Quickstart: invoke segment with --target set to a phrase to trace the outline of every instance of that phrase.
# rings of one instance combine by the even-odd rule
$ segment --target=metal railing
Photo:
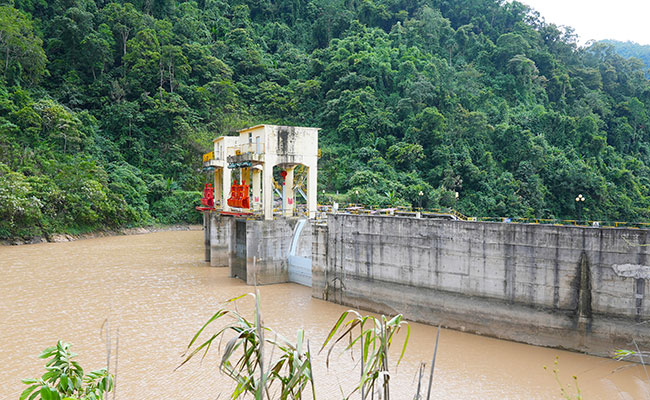
[[[228,147],[229,154],[239,155],[249,153],[253,154],[260,155],[265,153],[265,147],[264,143],[246,143]]]
[[[241,145],[232,146],[228,148],[228,154],[230,154],[227,158],[227,162],[233,166],[237,166],[242,163],[248,163],[256,161],[264,161],[264,152],[265,148],[263,143],[246,143]]]
[[[369,206],[358,204],[351,203],[339,205],[337,212],[340,213],[359,215],[411,216],[410,217],[420,216],[430,218],[439,217],[470,222],[492,222],[522,224],[532,224],[566,226],[573,226],[615,228],[642,229],[650,229],[650,222],[625,222],[621,221],[557,219],[541,218],[507,217],[470,217],[466,216],[454,209],[450,208],[438,208],[430,209],[399,206],[392,207]],[[318,207],[319,212],[324,213],[333,212],[333,205],[319,204]]]

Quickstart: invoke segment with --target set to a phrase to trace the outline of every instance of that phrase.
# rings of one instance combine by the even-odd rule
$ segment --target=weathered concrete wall
[[[210,244],[211,236],[210,229],[211,231],[210,212],[205,211],[201,213],[203,218],[204,242],[204,259],[209,262],[211,258],[211,248]]]
[[[256,284],[261,285],[288,282],[288,256],[294,229],[297,223],[297,219],[259,220],[249,220],[227,216],[222,216],[213,212],[210,221],[209,233],[210,265],[217,267],[229,267],[231,277],[236,277],[244,280],[250,285]],[[296,255],[302,257],[310,258],[312,251],[312,225],[307,221],[298,240]]]
[[[232,249],[230,259],[230,267],[231,277],[235,277],[246,280],[248,275],[247,262],[247,245],[248,247],[247,234],[248,222],[244,219],[232,218],[231,249]]]
[[[646,298],[646,281],[650,276],[650,266],[646,266],[648,253],[647,232],[642,230],[449,221],[392,217],[344,215],[329,215],[327,227],[318,226],[313,229],[313,296],[339,303],[386,313],[402,312],[411,319],[533,344],[562,347],[603,355],[618,347],[628,347],[631,338],[650,346],[650,329],[638,323],[650,318],[650,304]]]
[[[211,213],[210,244],[210,265],[216,267],[229,267],[231,263],[231,258],[234,251],[234,241],[232,235],[234,227],[234,219],[221,217],[216,213]]]
[[[297,222],[296,219],[254,220],[247,221],[247,284],[255,284],[262,285],[278,283],[285,283],[289,281],[288,268],[288,259],[292,236]],[[304,227],[298,243],[297,254],[303,257],[311,257],[311,224],[307,223]]]

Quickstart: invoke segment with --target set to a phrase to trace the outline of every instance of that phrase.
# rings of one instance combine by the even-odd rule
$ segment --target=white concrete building
[[[315,218],[317,207],[318,128],[269,125],[259,125],[240,130],[238,136],[226,136],[218,138],[214,141],[214,148],[211,159],[209,153],[204,156],[204,167],[214,167],[215,208],[228,212],[261,214],[266,221],[274,218],[273,200],[276,189],[282,188],[281,195],[282,201],[281,214],[285,216],[294,216],[296,209],[296,194],[306,197],[306,210],[309,218]],[[250,186],[250,208],[246,209],[229,207],[227,200],[230,196],[234,171],[239,171],[240,179]],[[276,166],[282,169],[280,182],[275,186],[273,171]],[[296,168],[300,170],[300,179],[294,179]],[[306,190],[303,189],[306,182]]]

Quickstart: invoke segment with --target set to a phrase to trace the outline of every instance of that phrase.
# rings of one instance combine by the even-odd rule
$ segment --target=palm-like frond
[[[185,357],[178,369],[200,352],[205,356],[215,340],[226,340],[219,364],[220,370],[235,382],[236,386],[232,394],[233,399],[245,394],[253,395],[257,399],[270,398],[270,393],[279,392],[280,399],[301,399],[305,389],[310,386],[314,394],[311,360],[308,348],[305,348],[304,331],[299,330],[295,344],[263,325],[260,309],[259,294],[249,294],[255,301],[256,310],[254,321],[250,321],[231,306],[247,295],[236,297],[225,302],[193,337],[187,347]],[[219,328],[203,342],[198,344],[198,338],[210,326],[227,318],[231,320]],[[271,351],[267,361],[265,361],[265,346],[269,347]],[[272,356],[277,352],[277,357]]]
[[[361,375],[360,382],[351,394],[359,390],[365,399],[366,389],[372,394],[376,388],[379,381],[384,400],[389,400],[390,393],[389,388],[390,373],[388,367],[388,354],[394,338],[404,325],[407,331],[397,365],[402,361],[410,335],[410,327],[401,314],[389,319],[383,315],[379,318],[372,316],[363,316],[353,309],[343,312],[331,330],[322,346],[321,351],[330,345],[327,355],[326,362],[328,366],[331,354],[336,344],[345,338],[349,339],[345,350],[352,350],[358,343],[361,351]],[[358,333],[353,332],[358,328]]]

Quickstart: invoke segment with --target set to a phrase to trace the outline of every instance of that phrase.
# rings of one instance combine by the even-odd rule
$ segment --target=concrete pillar
[[[214,246],[216,241],[217,241],[217,237],[219,233],[219,229],[216,222],[216,215],[210,213],[208,223],[210,227],[210,236],[208,245],[210,248],[210,265],[213,266],[213,261],[215,254],[215,250]]]
[[[316,165],[308,166],[307,189],[307,206],[309,218],[315,218],[317,210],[317,169]]]
[[[264,217],[267,220],[273,220],[273,193],[274,189],[273,184],[273,164],[265,163],[263,171],[263,186],[262,188],[263,192],[262,196]]]
[[[284,168],[287,173],[284,183],[283,190],[283,197],[282,202],[283,216],[290,217],[294,215],[295,206],[294,183],[294,174],[295,166]]]
[[[223,191],[223,186],[222,182],[223,178],[223,169],[217,168],[214,173],[214,190],[215,208],[219,209],[222,205]]]
[[[211,256],[210,266],[217,267],[229,267],[230,265],[232,237],[232,218],[213,213],[210,218],[210,238]]]
[[[210,230],[210,211],[202,211],[203,219],[204,241],[204,259],[206,262],[210,262],[211,254],[210,237],[211,239]]]
[[[250,168],[241,168],[240,173],[240,184],[246,184],[250,185],[251,184],[250,179]]]
[[[261,209],[261,190],[262,170],[258,168],[252,169],[252,186],[251,205],[253,209]]]
[[[227,203],[227,199],[229,198],[231,190],[231,174],[232,170],[226,167],[222,171],[222,194],[221,201],[223,211],[229,211],[230,209]]]

